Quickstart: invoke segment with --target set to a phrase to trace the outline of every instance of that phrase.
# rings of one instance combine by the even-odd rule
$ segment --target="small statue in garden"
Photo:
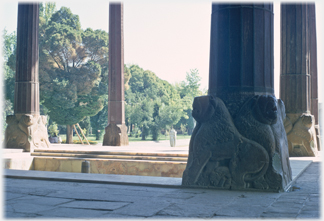
[[[172,128],[169,134],[170,138],[170,145],[171,147],[175,147],[176,145],[176,137],[177,133],[176,130],[175,130]]]

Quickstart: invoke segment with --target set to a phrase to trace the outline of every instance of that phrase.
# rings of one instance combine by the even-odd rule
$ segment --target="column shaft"
[[[233,99],[237,102],[243,102],[247,97],[257,94],[274,94],[273,55],[273,8],[272,4],[259,4],[213,4],[212,9],[210,60],[209,85],[209,94],[215,96],[222,98],[227,106]],[[229,111],[234,115],[237,111],[238,105],[236,108],[232,107]]]
[[[280,93],[280,98],[284,101],[287,113],[310,113],[311,102],[310,100],[311,90],[310,83],[311,85],[309,55],[310,51],[308,30],[309,32],[308,17],[308,12],[306,4],[281,4],[281,60]]]
[[[224,91],[236,91],[273,93],[273,13],[271,4],[254,4],[250,5],[246,4],[230,5],[215,4],[212,8],[212,21],[211,42],[210,58],[209,89],[211,94],[219,94]]]
[[[109,8],[109,80],[109,84],[108,91],[109,89],[108,104],[108,125],[105,129],[105,133],[103,143],[104,146],[115,146],[128,145],[128,141],[127,128],[125,124],[124,90],[124,49],[123,26],[123,7],[122,3],[110,3]]]
[[[39,91],[38,68],[38,60],[39,52],[38,43],[39,11],[39,7],[37,3],[33,4],[18,4],[18,16],[17,39],[16,72],[15,95],[15,99],[14,110],[15,114],[39,114]]]
[[[309,20],[308,18],[309,26],[309,31],[310,61],[310,65],[311,87],[311,114],[314,115],[315,121],[315,125],[318,125],[318,81],[317,74],[318,76],[317,67],[317,48],[316,27],[316,22],[315,7],[315,3],[309,3],[307,4],[308,8],[308,14]]]
[[[123,25],[123,4],[111,4],[109,10],[109,67],[109,80],[108,113],[108,123],[112,123],[121,124],[125,123],[124,108],[124,48]]]

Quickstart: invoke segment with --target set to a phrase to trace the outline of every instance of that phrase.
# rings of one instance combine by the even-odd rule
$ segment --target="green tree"
[[[169,129],[179,121],[181,117],[184,117],[184,113],[182,107],[181,102],[177,101],[179,102],[171,102],[168,106],[163,103],[159,105],[157,101],[154,105],[153,120],[150,125],[153,140],[158,140],[162,129]]]
[[[180,128],[181,124],[187,126],[188,134],[191,135],[195,124],[194,120],[192,116],[192,104],[195,97],[203,95],[203,92],[199,90],[200,84],[200,82],[201,78],[197,69],[192,69],[190,70],[191,71],[186,73],[186,80],[181,82],[179,82],[181,83],[176,85],[176,87],[180,95],[183,102],[183,108],[186,113],[186,117],[182,117],[175,127]]]
[[[50,134],[50,136],[54,137],[54,136],[59,134],[58,125],[54,122],[48,127],[48,131]]]
[[[2,66],[4,81],[4,93],[0,96],[2,96],[3,102],[1,105],[3,106],[3,113],[2,115],[3,123],[2,127],[5,132],[6,126],[7,128],[6,120],[6,116],[14,114],[14,109],[13,105],[14,101],[14,97],[15,75],[15,71],[12,70],[9,66],[9,59],[11,55],[15,53],[16,43],[16,36],[15,32],[14,32],[10,34],[5,28],[2,35],[3,37],[3,44],[2,48],[3,54],[3,68]]]
[[[39,8],[39,19],[41,24],[43,24],[47,25],[51,18],[53,14],[57,11],[56,8],[56,3],[48,2],[44,3],[46,4],[40,3]]]
[[[91,123],[90,116],[86,116],[83,120],[79,122],[79,126],[81,127],[83,131],[86,131],[86,133],[83,133],[87,136],[89,136],[90,129],[91,127]]]
[[[93,132],[96,136],[96,140],[100,140],[103,134],[104,134],[105,128],[107,126],[108,118],[108,97],[104,97],[104,106],[102,110],[100,111],[95,115],[91,117],[90,116],[91,125]]]
[[[15,76],[15,63],[16,55],[15,57],[16,43],[16,33],[14,32],[10,34],[8,33],[6,29],[4,29],[3,32],[3,61],[3,66],[5,86],[5,99],[9,101],[13,104],[14,102],[14,96]],[[14,65],[14,69],[10,67]]]
[[[131,65],[129,68],[131,75],[129,82],[130,89],[125,92],[126,110],[126,123],[131,130],[133,125],[141,129],[142,133],[142,139],[144,140],[150,133],[154,140],[158,140],[161,130],[170,127],[178,122],[181,117],[185,117],[182,106],[183,105],[178,92],[175,87],[170,84],[166,81],[160,79],[152,72],[148,70],[144,70],[137,65]]]
[[[146,140],[146,138],[149,134],[149,129],[150,124],[153,119],[153,101],[148,98],[143,98],[142,96],[142,101],[140,98],[138,104],[136,104],[133,112],[131,116],[132,121],[135,125],[141,129],[141,132],[142,140]]]
[[[104,100],[103,96],[107,94],[107,84],[104,80],[107,74],[101,70],[107,70],[108,56],[108,33],[98,30],[86,29],[84,32],[81,28],[78,16],[73,14],[70,9],[63,7],[53,14],[47,24],[42,24],[43,35],[40,36],[40,94],[41,100],[49,111],[48,114],[52,120],[59,124],[63,124],[67,125],[67,143],[72,143],[72,126],[82,120],[87,116],[94,116],[104,107]]]

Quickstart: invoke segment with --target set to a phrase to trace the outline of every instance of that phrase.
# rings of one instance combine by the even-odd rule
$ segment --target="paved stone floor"
[[[96,219],[159,219],[202,218],[225,219],[238,219],[242,218],[265,219],[275,219],[279,218],[290,219],[320,219],[320,162],[313,162],[295,182],[295,190],[290,192],[274,193],[201,189],[172,188],[152,187],[129,185],[121,185],[75,182],[51,181],[28,179],[4,178],[4,219],[46,219],[51,218],[56,219],[61,218]]]

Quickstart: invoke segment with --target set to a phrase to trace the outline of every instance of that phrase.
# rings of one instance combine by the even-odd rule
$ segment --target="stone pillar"
[[[317,156],[317,145],[315,127],[315,120],[313,115],[311,115],[312,103],[311,95],[318,96],[313,90],[312,85],[313,80],[314,80],[314,88],[316,79],[315,72],[316,62],[312,61],[316,56],[316,45],[314,46],[311,24],[315,20],[311,18],[309,4],[302,3],[298,4],[281,4],[281,65],[280,88],[280,96],[286,106],[286,110],[287,118],[285,123],[285,127],[287,134],[290,156]],[[311,72],[314,74],[314,79],[312,78]],[[313,107],[317,106],[316,102]],[[312,100],[317,101],[317,98]]]
[[[108,91],[109,89],[108,102],[108,125],[105,129],[105,133],[103,143],[104,146],[120,146],[129,144],[128,140],[127,129],[125,122],[124,92],[124,52],[123,23],[123,7],[122,3],[110,3],[109,8],[109,84]]]
[[[209,94],[215,96],[219,97],[224,101],[226,105],[231,105],[230,113],[234,114],[238,111],[238,107],[250,96],[260,94],[274,94],[273,55],[273,13],[272,4],[246,5],[243,4],[239,5],[213,4],[210,55],[209,88]]]
[[[318,76],[317,67],[317,47],[316,26],[316,22],[315,3],[309,3],[307,4],[308,12],[309,31],[310,57],[310,65],[311,87],[311,113],[314,117],[315,121],[315,126],[317,146],[318,150],[320,150],[320,142],[321,144],[319,137],[320,133],[319,120],[319,116],[318,95],[318,79],[317,74]]]
[[[18,10],[17,43],[15,92],[14,111],[14,115],[8,116],[6,120],[8,126],[6,130],[6,148],[22,148],[26,151],[33,151],[34,148],[45,147],[49,146],[46,124],[47,124],[47,120],[46,116],[40,116],[39,109],[39,91],[38,68],[38,60],[39,50],[38,46],[39,14],[39,7],[38,3],[18,3]]]
[[[195,97],[192,114],[197,123],[190,141],[187,166],[183,174],[182,185],[230,189],[259,189],[267,191],[278,191],[287,189],[292,179],[288,153],[288,145],[283,123],[285,116],[285,108],[282,100],[274,98],[273,51],[273,4],[259,4],[212,4],[212,11],[210,59],[209,88],[209,96]]]

